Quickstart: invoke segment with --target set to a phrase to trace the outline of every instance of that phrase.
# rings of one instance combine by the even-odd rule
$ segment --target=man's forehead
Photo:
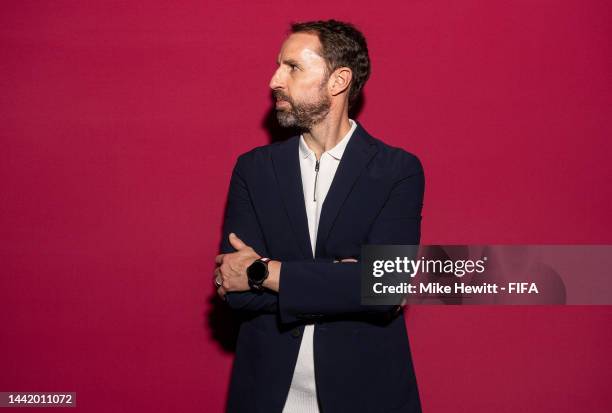
[[[310,33],[293,33],[284,41],[277,59],[277,63],[287,60],[301,61],[316,60],[322,59],[321,55],[319,54],[321,45],[317,35]]]

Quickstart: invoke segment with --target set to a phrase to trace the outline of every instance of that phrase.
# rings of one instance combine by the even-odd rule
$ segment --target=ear
[[[333,97],[348,90],[352,79],[352,70],[347,67],[339,67],[334,71],[330,77],[330,92]]]

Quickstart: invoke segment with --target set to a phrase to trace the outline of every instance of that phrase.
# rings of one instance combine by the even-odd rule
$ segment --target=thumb
[[[240,240],[233,232],[229,234],[229,241],[232,246],[233,247],[237,250],[240,250],[246,246],[246,244],[241,240]]]

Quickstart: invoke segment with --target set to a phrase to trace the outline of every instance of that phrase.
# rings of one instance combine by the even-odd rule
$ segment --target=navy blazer
[[[360,258],[362,244],[419,244],[424,178],[422,166],[417,157],[401,149],[392,147],[371,136],[358,124],[343,155],[322,208],[314,257],[311,248],[299,164],[298,135],[286,141],[256,148],[239,157],[232,174],[224,223],[221,249],[223,253],[235,252],[228,241],[229,232],[233,232],[260,255],[282,261],[279,292],[236,292],[227,294],[226,299],[231,308],[248,316],[240,326],[227,404],[227,412],[281,413],[289,390],[305,323],[314,323],[314,349],[316,385],[322,413],[351,412],[421,412],[420,403],[403,314],[397,306],[365,306],[361,304],[360,263],[333,263],[334,259]]]

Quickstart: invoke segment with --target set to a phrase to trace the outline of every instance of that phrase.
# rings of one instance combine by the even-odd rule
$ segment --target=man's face
[[[328,77],[325,61],[319,54],[321,45],[317,35],[308,33],[293,33],[283,44],[277,61],[278,67],[270,82],[276,102],[277,119],[282,127],[296,127],[307,130],[325,118],[329,112],[331,105],[331,99],[327,89]]]

